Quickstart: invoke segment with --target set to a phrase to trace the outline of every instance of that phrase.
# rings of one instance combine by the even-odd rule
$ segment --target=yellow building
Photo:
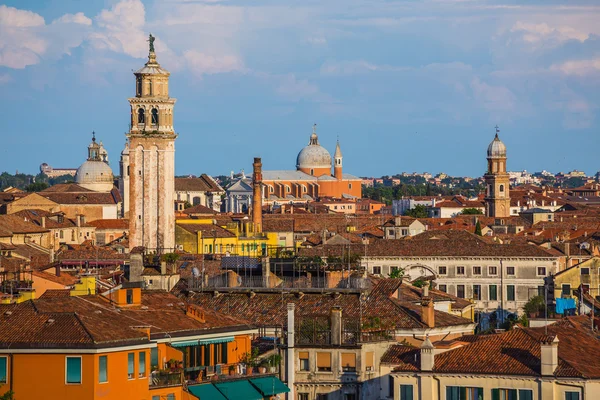
[[[594,257],[558,273],[553,276],[554,286],[554,299],[569,297],[579,300],[578,290],[581,287],[584,293],[595,297],[600,295],[600,257]]]
[[[177,219],[176,224],[176,243],[179,249],[194,254],[207,254],[236,255],[252,257],[260,257],[268,254],[268,249],[273,248],[279,245],[279,238],[277,232],[256,232],[252,227],[252,222],[230,222],[223,225],[218,225],[211,219]]]

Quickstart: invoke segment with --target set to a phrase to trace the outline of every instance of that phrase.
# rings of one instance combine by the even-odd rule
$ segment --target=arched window
[[[504,185],[500,185],[499,188],[499,192],[504,192]]]
[[[142,96],[142,79],[138,79],[137,82],[137,94],[138,96]]]
[[[145,111],[143,108],[139,108],[138,111],[138,124],[144,124],[145,122]]]
[[[152,124],[154,125],[158,125],[158,109],[154,108],[153,108],[151,112],[152,113],[151,118]]]

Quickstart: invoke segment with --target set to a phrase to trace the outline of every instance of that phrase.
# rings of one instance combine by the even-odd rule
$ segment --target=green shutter
[[[400,385],[400,400],[413,400],[413,386],[411,385]]]
[[[223,364],[227,364],[228,362],[228,344],[226,343],[224,343],[220,346],[222,346],[222,362]]]
[[[519,394],[519,400],[533,400],[533,391],[529,389],[520,389],[518,390]]]
[[[500,400],[499,389],[492,389],[492,400]]]
[[[447,386],[446,389],[446,400],[461,400],[460,397],[460,388],[455,386]]]
[[[210,345],[205,345],[204,348],[204,366],[209,366],[210,364]]]
[[[66,357],[67,371],[67,383],[74,384],[81,384],[81,357]]]
[[[6,383],[7,381],[7,358],[5,357],[0,357],[0,383]]]
[[[465,387],[460,387],[459,390],[460,394],[459,396],[459,400],[467,400],[467,388]]]
[[[155,366],[159,367],[158,354],[158,348],[151,348],[151,366]]]
[[[135,371],[135,366],[134,368],[135,362],[135,354],[133,353],[128,353],[128,375],[130,379],[133,378],[133,375]]]
[[[107,356],[100,356],[99,359],[99,383],[104,383],[108,381],[107,370]]]
[[[146,355],[145,351],[139,353],[139,373],[141,376],[145,376],[146,372]]]

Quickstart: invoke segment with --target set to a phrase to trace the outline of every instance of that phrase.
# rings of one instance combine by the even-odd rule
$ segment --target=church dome
[[[494,139],[490,144],[488,147],[487,154],[490,158],[506,157],[506,147],[503,142],[499,139],[497,132],[496,135]]]
[[[304,147],[299,153],[297,157],[297,163],[296,165],[298,169],[331,168],[332,162],[330,153],[318,143],[318,138],[315,132],[313,130],[308,146]]]
[[[108,155],[101,144],[96,143],[95,134],[93,134],[92,142],[88,147],[88,159],[78,169],[75,176],[75,182],[79,185],[87,189],[100,192],[108,192],[113,189],[114,181],[114,176],[112,170],[108,164]]]
[[[114,178],[112,170],[108,164],[102,161],[86,160],[78,169],[75,178],[75,182],[81,186],[94,191],[105,192],[112,190],[114,183]]]

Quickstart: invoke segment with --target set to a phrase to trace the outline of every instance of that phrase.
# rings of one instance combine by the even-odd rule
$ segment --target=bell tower
[[[130,130],[127,135],[128,143],[128,165],[125,172],[129,179],[129,196],[130,248],[142,246],[148,251],[160,253],[173,252],[175,245],[174,184],[174,162],[176,134],[173,127],[173,109],[176,99],[169,97],[169,72],[161,67],[157,61],[154,46],[154,37],[149,35],[149,55],[145,66],[135,72],[135,97],[129,98],[131,118]]]
[[[337,142],[335,151],[334,156],[334,176],[337,180],[341,180],[343,178],[342,165],[342,160],[343,158],[339,142],[339,139]]]
[[[506,147],[503,142],[499,139],[498,133],[500,132],[498,126],[495,126],[496,132],[495,137],[488,147],[487,154],[487,171],[484,177],[486,185],[485,208],[487,217],[510,217],[510,212],[509,175],[506,171]]]

